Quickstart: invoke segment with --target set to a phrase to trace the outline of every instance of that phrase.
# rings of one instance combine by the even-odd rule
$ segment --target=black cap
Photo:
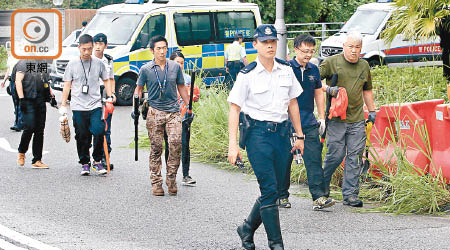
[[[100,33],[96,34],[93,38],[93,42],[95,43],[96,42],[102,42],[106,44],[107,44],[107,37],[106,35],[102,33]]]
[[[255,30],[254,34],[254,38],[256,38],[260,41],[273,40],[278,40],[277,36],[277,32],[274,26],[272,25],[266,24],[265,24],[258,26]]]

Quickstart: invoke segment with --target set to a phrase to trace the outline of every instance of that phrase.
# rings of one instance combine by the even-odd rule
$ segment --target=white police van
[[[414,62],[425,60],[440,60],[441,50],[438,37],[424,41],[419,41],[409,40],[399,33],[390,44],[380,37],[381,32],[384,30],[387,23],[390,19],[396,7],[388,0],[380,0],[376,3],[372,3],[361,5],[341,29],[341,30],[321,43],[319,59],[322,60],[329,56],[343,52],[342,44],[346,39],[346,33],[352,31],[359,31],[363,36],[363,44],[361,53],[361,57],[367,60],[371,66],[393,63]]]
[[[256,51],[252,45],[253,32],[256,27],[262,23],[258,6],[252,3],[241,3],[237,1],[225,2],[218,2],[214,0],[149,0],[148,4],[140,0],[128,0],[124,3],[111,5],[100,8],[94,17],[80,35],[89,34],[93,36],[98,33],[107,34],[108,46],[105,52],[114,58],[114,71],[116,83],[116,94],[119,105],[131,105],[133,93],[140,68],[154,57],[149,50],[149,39],[156,35],[163,35],[168,41],[168,57],[174,50],[181,50],[186,57],[185,68],[200,70],[203,74],[205,84],[209,85],[225,77],[224,52],[227,46],[231,44],[236,33],[242,33],[244,37],[244,44],[247,54],[247,58],[250,62],[256,59]],[[63,87],[62,78],[66,65],[71,58],[80,56],[76,42],[64,49],[61,56],[53,61],[51,74],[53,82],[52,87],[60,91]]]

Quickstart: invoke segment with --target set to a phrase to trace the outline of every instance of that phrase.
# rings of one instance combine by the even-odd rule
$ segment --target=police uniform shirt
[[[114,79],[113,62],[113,60],[110,60],[110,61],[103,55],[104,56],[100,59],[105,66],[106,72],[109,79]],[[99,82],[102,87],[104,84],[103,80],[100,78],[99,77]]]
[[[239,41],[235,41],[230,45],[228,46],[225,52],[225,57],[227,60],[228,61],[239,61],[243,58],[246,57],[246,53],[244,48],[240,45]]]
[[[257,66],[247,74],[240,73],[228,98],[228,102],[233,103],[241,107],[241,111],[248,115],[253,119],[261,121],[283,122],[288,119],[288,106],[290,101],[300,95],[303,90],[296,78],[291,67],[287,65],[280,64],[274,60],[274,64],[272,72],[267,72],[258,59],[256,59]]]

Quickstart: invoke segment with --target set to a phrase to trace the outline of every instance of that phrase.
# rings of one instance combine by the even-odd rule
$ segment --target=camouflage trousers
[[[162,163],[161,157],[163,150],[163,144],[164,130],[166,130],[168,136],[169,156],[166,165],[167,170],[166,181],[175,182],[177,171],[180,164],[182,146],[181,142],[182,138],[182,130],[181,117],[179,112],[173,113],[162,111],[149,107],[146,124],[150,141],[150,146],[149,165],[151,176],[151,184],[162,183],[162,177],[161,173]]]

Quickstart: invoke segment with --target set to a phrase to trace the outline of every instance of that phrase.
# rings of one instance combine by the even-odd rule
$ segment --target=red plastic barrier
[[[402,149],[406,149],[406,156],[407,160],[415,165],[419,173],[428,173],[431,160],[421,151],[427,151],[426,145],[420,130],[424,125],[427,131],[430,141],[433,141],[434,134],[431,130],[431,122],[434,116],[435,107],[440,104],[444,103],[444,99],[433,100],[410,103],[382,105],[377,113],[375,125],[371,133],[371,141],[373,145],[372,151],[375,155],[378,161],[385,167],[395,172],[397,160],[393,153],[394,149],[394,142],[402,147]],[[380,174],[376,166],[371,169],[372,173],[379,176]],[[398,120],[400,121],[397,127]]]
[[[450,183],[450,105],[442,104],[436,106],[433,119],[431,121],[431,130],[434,135],[432,142],[431,140],[432,152],[432,159],[433,163],[430,167],[430,173],[436,177],[440,170],[447,183]]]

